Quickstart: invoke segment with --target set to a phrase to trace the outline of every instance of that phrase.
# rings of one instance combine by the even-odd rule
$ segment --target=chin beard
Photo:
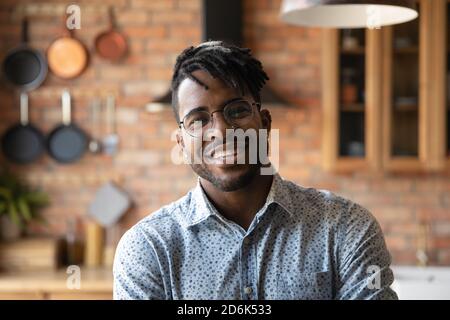
[[[208,181],[215,187],[220,190],[224,192],[229,192],[238,190],[243,188],[250,184],[250,183],[257,175],[260,169],[261,165],[259,164],[254,164],[250,165],[248,169],[236,178],[228,179],[218,176],[213,175],[207,168],[199,164],[194,165],[190,165],[195,173],[202,178]]]

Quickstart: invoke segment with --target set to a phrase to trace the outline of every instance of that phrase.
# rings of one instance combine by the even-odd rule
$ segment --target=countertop
[[[52,298],[59,299],[70,298],[77,299],[88,299],[92,298],[105,299],[112,298],[113,283],[112,268],[94,268],[80,267],[81,280],[79,289],[70,289],[70,283],[75,283],[68,278],[74,276],[74,272],[67,272],[67,269],[49,270],[42,270],[30,272],[4,272],[0,273],[0,299],[16,298],[21,299],[33,298],[44,299]]]

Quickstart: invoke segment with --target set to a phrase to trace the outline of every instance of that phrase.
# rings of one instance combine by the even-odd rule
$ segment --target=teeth
[[[235,154],[235,151],[233,150],[230,150],[226,151],[221,151],[215,152],[213,158],[216,159],[224,157],[227,157]]]

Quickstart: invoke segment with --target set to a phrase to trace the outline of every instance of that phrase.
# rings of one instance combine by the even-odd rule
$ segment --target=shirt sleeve
[[[394,279],[392,270],[390,269],[391,257],[387,249],[382,231],[377,221],[368,210],[357,204],[352,204],[346,214],[344,220],[340,226],[339,238],[339,246],[338,250],[339,254],[338,287],[336,299],[394,300],[398,299],[397,295],[390,287]]]
[[[117,247],[114,260],[113,269],[114,282],[113,291],[113,298],[116,300],[123,300],[166,299],[163,280],[161,270],[154,249],[149,241],[139,227],[139,225],[135,225],[123,235]]]

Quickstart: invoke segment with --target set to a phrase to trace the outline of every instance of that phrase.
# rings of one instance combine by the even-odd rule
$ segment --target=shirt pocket
[[[280,278],[278,282],[278,294],[281,300],[328,300],[332,299],[332,275],[330,271],[322,271],[320,272],[302,273],[285,276]]]

